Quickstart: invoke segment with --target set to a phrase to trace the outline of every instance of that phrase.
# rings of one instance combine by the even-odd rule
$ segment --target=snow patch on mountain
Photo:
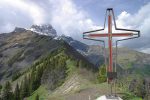
[[[32,25],[30,29],[29,30],[39,34],[42,35],[50,36],[55,37],[57,36],[57,32],[56,31],[52,26],[53,25],[47,24],[43,24],[45,25]]]

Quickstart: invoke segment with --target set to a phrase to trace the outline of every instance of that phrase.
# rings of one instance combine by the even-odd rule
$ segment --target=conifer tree
[[[20,99],[23,100],[24,96],[23,89],[23,82],[22,80],[20,87]]]
[[[3,88],[1,84],[0,85],[0,95],[3,95],[2,94],[2,88]],[[1,96],[0,96],[0,100],[1,100]]]
[[[36,87],[35,83],[36,85],[35,78],[35,73],[36,75],[35,70],[37,69],[33,70],[35,69],[32,69],[30,79],[30,89],[31,93],[36,89],[35,85]]]
[[[17,83],[14,93],[14,100],[21,100],[20,97],[20,91],[18,83]]]
[[[27,76],[26,75],[23,81],[22,80],[21,87],[19,88],[21,88],[20,91],[21,89],[21,93],[20,96],[21,94],[21,98],[22,100],[25,96],[26,97],[30,95],[30,93],[29,89],[30,91],[29,86],[29,81]]]
[[[39,95],[37,93],[35,100],[39,100]]]
[[[106,75],[106,68],[103,64],[99,69],[99,72],[98,79],[100,83],[105,82],[107,80]]]
[[[4,86],[2,96],[2,100],[13,100],[13,96],[12,89],[11,85],[9,81],[7,81]]]
[[[82,60],[79,60],[79,67],[82,68],[83,66],[83,64]]]

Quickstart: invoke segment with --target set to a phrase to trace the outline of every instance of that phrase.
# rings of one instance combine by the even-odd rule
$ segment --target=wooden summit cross
[[[115,69],[114,71],[113,62],[113,53],[112,46],[113,48],[112,41],[112,37],[125,37],[127,38],[117,40],[116,43],[116,62],[117,64],[117,45],[119,41],[120,41],[136,38],[140,37],[140,31],[138,30],[133,30],[125,29],[117,28],[116,24],[115,19],[114,13],[112,8],[109,8],[106,10],[106,14],[104,24],[104,28],[102,29],[94,30],[86,32],[83,33],[83,39],[93,40],[97,41],[104,42],[104,47],[105,45],[105,41],[103,40],[98,39],[98,38],[103,37],[104,37],[108,38],[108,42],[109,56],[108,66],[106,67],[107,69],[107,74],[108,82],[110,82],[114,79],[117,78],[117,73]],[[106,17],[108,17],[108,33],[94,33],[96,32],[101,31],[105,29]],[[120,33],[122,32],[117,33],[113,33],[112,31],[112,27],[114,23],[115,30],[121,30],[126,32]],[[89,33],[93,33],[94,34],[91,34]],[[116,65],[115,63],[115,68],[116,66]],[[106,55],[105,56],[106,58]]]

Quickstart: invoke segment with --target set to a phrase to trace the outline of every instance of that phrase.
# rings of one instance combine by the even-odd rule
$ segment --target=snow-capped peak
[[[41,35],[44,35],[56,37],[57,35],[56,30],[49,24],[44,24],[42,25],[32,25],[30,29],[29,30],[37,33]]]
[[[26,29],[25,28],[15,27],[14,31],[12,32],[19,33],[26,31]]]

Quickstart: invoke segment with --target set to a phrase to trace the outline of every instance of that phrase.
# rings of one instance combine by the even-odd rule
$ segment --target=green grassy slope
[[[58,96],[55,96],[61,94],[65,91],[64,95],[68,93],[73,93],[77,91],[79,91],[80,88],[83,87],[88,84],[91,84],[91,82],[96,82],[96,74],[92,73],[94,72],[97,73],[95,67],[91,65],[93,64],[87,62],[87,61],[83,56],[78,53],[71,47],[67,44],[63,42],[62,41],[62,46],[56,50],[50,53],[46,56],[42,57],[41,59],[36,61],[32,66],[13,82],[13,88],[18,82],[21,87],[22,82],[24,82],[25,77],[27,77],[27,81],[30,80],[31,80],[31,82],[29,81],[29,91],[31,86],[33,87],[35,84],[34,91],[32,92],[30,92],[30,97],[26,98],[30,100],[34,99],[37,94],[39,94],[41,99],[42,100],[43,97],[51,98],[55,99],[54,98]],[[40,84],[38,83],[37,85],[37,82],[40,82]],[[37,80],[36,77],[39,77]],[[35,82],[34,84],[32,83]]]

